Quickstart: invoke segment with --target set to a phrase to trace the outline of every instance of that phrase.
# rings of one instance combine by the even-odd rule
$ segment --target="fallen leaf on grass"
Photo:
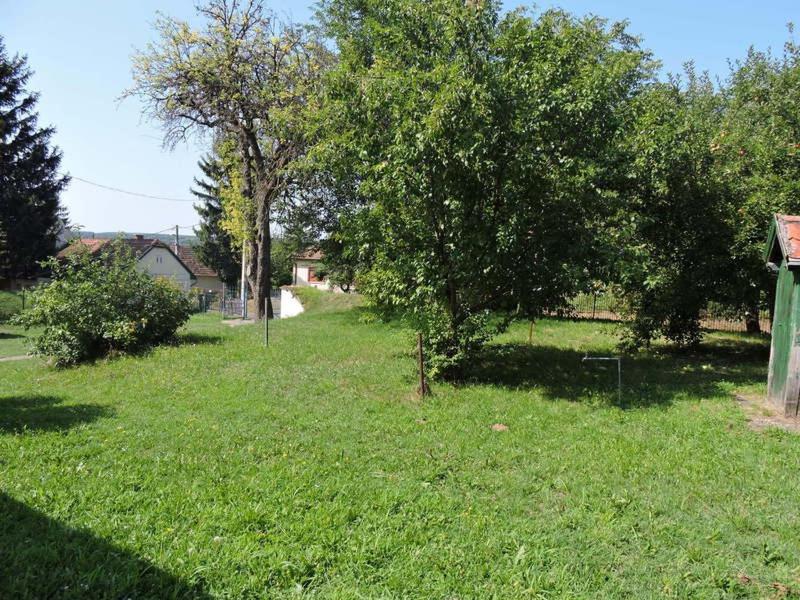
[[[496,423],[491,426],[491,430],[494,431],[499,432],[508,431],[509,427],[507,425],[500,423]]]

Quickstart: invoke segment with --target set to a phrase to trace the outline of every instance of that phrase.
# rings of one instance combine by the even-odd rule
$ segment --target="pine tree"
[[[214,156],[205,156],[197,163],[205,178],[194,180],[196,188],[190,191],[203,203],[194,207],[202,219],[197,233],[200,242],[196,249],[200,258],[203,262],[217,271],[223,281],[229,284],[234,284],[241,274],[240,254],[234,247],[232,238],[222,227],[223,210],[220,195],[220,189],[226,178],[225,170],[220,160]]]
[[[50,145],[55,130],[51,127],[39,128],[36,107],[39,95],[25,89],[32,74],[23,55],[8,56],[0,36],[0,279],[33,277],[39,269],[38,263],[55,252],[58,233],[66,222],[66,213],[59,203],[59,194],[69,182],[69,178],[58,173],[62,157],[60,150]]]

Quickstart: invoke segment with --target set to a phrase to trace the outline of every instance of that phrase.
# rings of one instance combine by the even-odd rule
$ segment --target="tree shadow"
[[[173,345],[177,346],[192,345],[209,345],[218,344],[223,343],[224,339],[221,335],[216,335],[192,332],[187,333],[179,333],[173,341]]]
[[[63,405],[63,399],[53,395],[21,395],[0,397],[0,433],[62,431],[67,430],[82,423],[87,423],[111,414],[111,410],[107,407],[89,404],[77,404]]]
[[[25,599],[142,598],[184,598],[203,599],[209,597],[199,585],[192,585],[170,574],[147,561],[88,532],[68,527],[0,492],[0,570],[0,597]]]
[[[26,337],[26,336],[19,334],[14,333],[0,332],[0,340],[21,339]]]
[[[709,397],[724,393],[725,386],[753,384],[765,381],[769,348],[762,343],[742,344],[736,341],[716,340],[690,351],[681,351],[670,348],[660,348],[652,352],[622,357],[622,399],[618,399],[617,362],[583,362],[585,356],[618,356],[607,349],[590,349],[586,352],[550,346],[539,346],[516,343],[488,345],[479,359],[472,364],[468,373],[453,383],[460,385],[489,385],[510,389],[539,389],[547,399],[562,401],[599,402],[628,408],[669,405],[677,398],[684,396]]]

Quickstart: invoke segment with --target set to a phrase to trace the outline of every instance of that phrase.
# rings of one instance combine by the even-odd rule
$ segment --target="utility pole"
[[[247,251],[247,242],[243,240],[242,251],[242,264],[241,277],[240,294],[242,305],[242,318],[247,319],[247,288],[246,273]]]

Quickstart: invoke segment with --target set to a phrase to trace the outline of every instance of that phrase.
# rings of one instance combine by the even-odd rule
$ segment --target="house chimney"
[[[175,225],[175,238],[174,251],[177,256],[179,249],[179,226]]]
[[[136,234],[135,237],[138,240],[143,240],[144,238],[143,234]]]

